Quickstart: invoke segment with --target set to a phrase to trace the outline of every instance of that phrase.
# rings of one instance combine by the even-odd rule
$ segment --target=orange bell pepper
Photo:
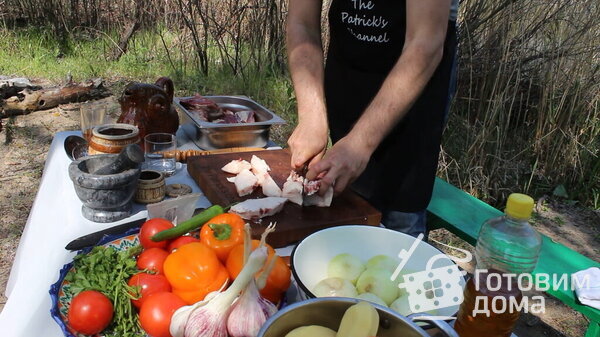
[[[244,241],[244,226],[245,222],[239,215],[230,213],[224,213],[214,217],[204,224],[200,232],[200,241],[210,248],[214,250],[219,260],[225,263],[230,252],[234,247]]]
[[[193,242],[182,246],[174,252],[168,255],[164,263],[164,274],[172,287],[172,291],[181,298],[188,304],[193,304],[204,299],[208,293],[219,290],[228,282],[229,276],[225,267],[221,264],[214,251],[202,243]]]
[[[281,299],[283,293],[286,292],[290,285],[291,281],[291,273],[290,269],[284,260],[279,256],[275,255],[276,260],[272,270],[269,274],[264,288],[259,290],[262,297],[267,299],[273,303],[277,304]]]
[[[231,251],[226,262],[226,267],[229,274],[230,279],[234,280],[241,271],[243,267],[244,261],[244,247],[243,243],[235,246]],[[275,253],[275,250],[271,246],[267,244],[268,258],[269,261]],[[251,240],[251,251],[255,250],[259,246],[260,242],[259,240]]]
[[[291,281],[291,272],[289,267],[281,257],[275,255],[274,249],[267,244],[268,254],[268,259],[265,265],[266,267],[268,265],[270,260],[275,256],[276,260],[274,265],[266,281],[266,284],[264,288],[259,290],[260,294],[265,298],[276,304],[280,301],[283,293],[289,288]],[[235,279],[243,267],[243,262],[244,248],[242,243],[232,249],[227,260],[226,265],[230,278]],[[252,240],[252,250],[256,249],[261,242],[258,240]],[[256,274],[257,276],[261,274],[264,268]]]

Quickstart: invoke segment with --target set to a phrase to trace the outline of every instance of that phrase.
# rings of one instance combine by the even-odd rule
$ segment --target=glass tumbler
[[[107,105],[103,103],[93,102],[87,102],[80,105],[80,122],[82,134],[85,139],[89,144],[92,134],[92,130],[94,127],[102,125],[106,123],[108,118],[107,109]]]
[[[176,163],[175,158],[168,158],[163,153],[167,151],[176,150],[177,146],[177,141],[175,135],[167,133],[153,133],[145,135],[144,139],[145,153],[145,161],[143,165],[144,170],[152,170],[162,172],[165,176],[169,176],[175,173],[176,169]]]

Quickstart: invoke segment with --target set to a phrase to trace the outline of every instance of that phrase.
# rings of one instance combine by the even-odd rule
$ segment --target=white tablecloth
[[[68,176],[68,166],[71,162],[64,151],[63,142],[66,137],[81,132],[60,132],[55,135],[48,153],[40,186],[20,241],[13,264],[5,293],[8,299],[0,316],[1,336],[17,337],[62,336],[61,330],[50,316],[51,300],[49,294],[50,285],[56,282],[59,276],[59,271],[63,265],[71,261],[75,254],[64,249],[65,245],[77,237],[123,223],[144,218],[148,215],[144,205],[134,204],[132,216],[117,222],[103,224],[89,221],[81,216],[81,203]],[[184,164],[172,177],[167,178],[167,184],[184,183],[192,187],[194,193],[201,192],[198,186],[187,173],[187,169]],[[197,148],[180,130],[178,134],[178,146],[182,149]],[[197,208],[206,208],[211,204],[203,195],[197,203]]]

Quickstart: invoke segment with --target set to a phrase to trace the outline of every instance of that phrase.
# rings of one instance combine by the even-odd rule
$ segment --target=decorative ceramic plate
[[[63,266],[60,271],[58,281],[51,286],[49,291],[52,301],[52,306],[50,314],[60,327],[66,337],[84,336],[73,331],[67,324],[67,314],[72,297],[68,290],[70,286],[69,282],[65,281],[65,277],[71,272],[73,261]],[[139,227],[133,228],[122,234],[112,235],[106,235],[98,242],[98,246],[114,247],[118,252],[139,245],[139,239],[138,237]],[[79,251],[77,255],[86,254],[94,247],[88,247]]]

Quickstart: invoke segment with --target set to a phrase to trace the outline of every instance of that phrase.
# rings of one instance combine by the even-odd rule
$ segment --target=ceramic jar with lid
[[[111,154],[118,153],[126,146],[130,144],[140,144],[139,130],[136,126],[122,123],[115,124],[107,124],[95,127],[92,132],[92,136],[89,143],[88,155],[101,154]]]

